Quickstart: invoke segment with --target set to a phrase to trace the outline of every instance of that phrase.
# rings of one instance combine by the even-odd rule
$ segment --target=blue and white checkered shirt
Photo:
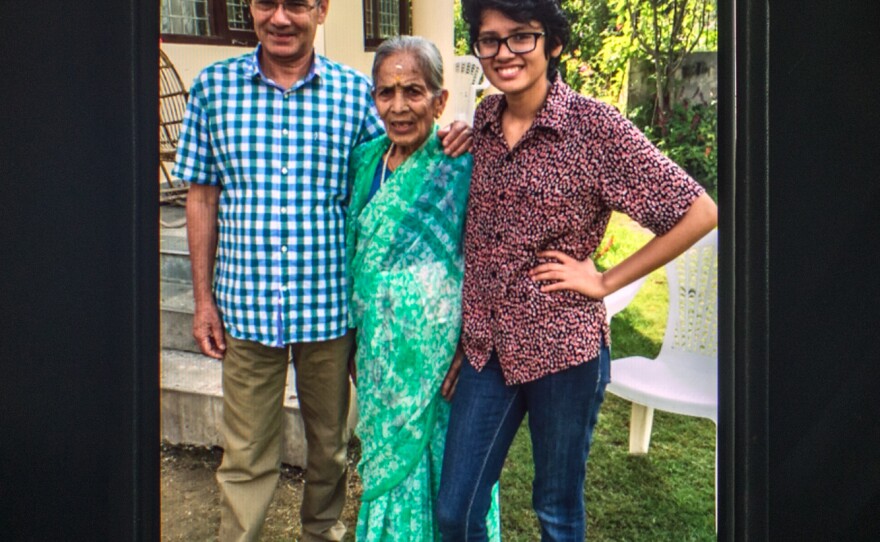
[[[273,346],[336,338],[346,333],[348,317],[344,241],[344,228],[349,154],[357,144],[381,134],[383,130],[370,94],[370,81],[364,75],[316,54],[309,74],[290,89],[282,89],[261,73],[258,61],[259,46],[254,53],[216,63],[202,71],[192,85],[178,148],[174,174],[185,181],[221,187],[218,216],[219,234],[214,283],[215,298],[227,330],[233,337]]]

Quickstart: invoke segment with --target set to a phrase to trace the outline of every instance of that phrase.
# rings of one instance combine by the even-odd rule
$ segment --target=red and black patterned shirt
[[[487,96],[477,109],[474,122],[474,164],[465,229],[465,262],[462,343],[469,362],[480,371],[495,349],[507,384],[525,383],[596,358],[603,337],[611,344],[604,302],[570,291],[543,293],[527,272],[541,262],[536,253],[556,249],[580,260],[590,257],[601,241],[613,209],[624,213],[659,236],[673,227],[704,190],[678,166],[668,159],[613,107],[575,93],[556,76],[543,107],[528,130],[511,151],[502,134],[501,119],[507,100],[501,95]]]

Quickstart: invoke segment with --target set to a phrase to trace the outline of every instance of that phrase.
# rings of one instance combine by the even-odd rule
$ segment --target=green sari
[[[355,537],[364,541],[439,541],[434,512],[450,408],[439,392],[458,343],[461,321],[461,285],[463,273],[461,242],[472,161],[470,154],[453,160],[444,154],[435,130],[433,135],[386,179],[371,200],[368,195],[375,173],[390,142],[385,136],[359,146],[352,155],[352,190],[347,219],[347,247],[350,278],[352,325],[357,328],[358,414],[357,434],[361,442],[362,455],[358,467],[364,489]],[[496,487],[488,521],[491,540],[500,540]]]

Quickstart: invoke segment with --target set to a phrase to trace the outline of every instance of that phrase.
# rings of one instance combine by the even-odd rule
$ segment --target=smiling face
[[[524,97],[533,94],[543,96],[549,85],[547,74],[549,62],[545,52],[544,36],[538,38],[535,49],[531,52],[518,54],[512,53],[506,45],[501,44],[496,56],[480,60],[484,72],[491,83],[510,98]],[[526,23],[518,22],[505,16],[502,12],[492,9],[487,9],[482,14],[478,38],[498,38],[503,39],[515,34],[541,32],[545,30],[537,20]],[[558,45],[550,51],[550,57],[557,57],[561,54],[562,46]]]
[[[311,58],[317,27],[325,21],[329,0],[321,0],[319,5],[316,0],[309,0],[315,7],[300,15],[289,13],[282,8],[266,11],[259,9],[251,1],[251,12],[253,19],[255,32],[262,46],[262,58],[270,67],[291,65]]]
[[[444,89],[436,96],[431,90],[415,58],[410,53],[402,52],[389,55],[378,68],[375,79],[373,95],[379,114],[385,125],[386,132],[390,140],[407,156],[420,147],[431,133],[434,121],[442,114],[448,94]]]

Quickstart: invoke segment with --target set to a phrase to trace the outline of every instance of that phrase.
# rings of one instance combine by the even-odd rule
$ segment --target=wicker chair
[[[182,204],[185,200],[188,186],[183,182],[173,177],[169,170],[169,164],[174,163],[180,131],[188,97],[188,93],[176,69],[165,53],[159,50],[159,163],[161,176],[160,181],[160,204]]]

